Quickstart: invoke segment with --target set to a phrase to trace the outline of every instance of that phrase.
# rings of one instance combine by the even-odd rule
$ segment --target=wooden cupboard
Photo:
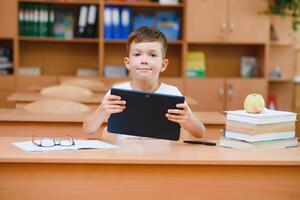
[[[221,42],[230,43],[264,43],[268,42],[269,36],[269,17],[259,13],[266,9],[268,5],[268,2],[263,0],[243,0],[242,2],[238,0],[189,0],[187,6],[187,42],[220,43]]]
[[[198,104],[192,106],[193,110],[214,111],[221,111],[228,110],[243,109],[243,103],[246,96],[250,93],[257,93],[262,94],[266,99],[267,91],[267,81],[264,79],[252,79],[230,78],[226,79],[220,78],[208,78],[206,79],[187,79],[186,82],[185,94],[197,100]]]

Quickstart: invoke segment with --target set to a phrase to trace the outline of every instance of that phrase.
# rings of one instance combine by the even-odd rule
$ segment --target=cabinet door
[[[18,22],[17,15],[18,17],[17,10],[17,1],[15,0],[0,0],[0,37],[7,38],[11,38],[17,36],[17,26]]]
[[[197,101],[197,104],[193,105],[190,105],[193,111],[223,111],[224,107],[224,79],[217,79],[210,78],[206,79],[186,79],[185,90],[185,95],[191,97]]]
[[[268,6],[268,1],[264,0],[229,0],[229,18],[228,27],[229,33],[228,37],[230,42],[238,42],[257,43],[268,42],[269,36],[269,25],[270,23],[269,16],[261,13],[266,10],[267,10]]]
[[[229,110],[243,109],[243,105],[244,101],[245,98],[248,94],[253,93],[261,94],[264,98],[266,101],[267,91],[267,81],[264,79],[247,79],[238,78],[234,79],[229,79],[225,82],[227,82],[226,86],[227,88],[226,93],[227,91],[226,105],[226,109]]]
[[[212,42],[221,41],[226,39],[227,19],[227,0],[188,0],[187,3],[187,21],[186,19],[187,25],[187,42]]]

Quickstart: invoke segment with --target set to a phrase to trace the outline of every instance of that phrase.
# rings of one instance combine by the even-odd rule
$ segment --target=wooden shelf
[[[104,3],[106,4],[104,5],[111,5],[122,6],[139,7],[153,7],[160,8],[158,7],[167,8],[181,8],[185,5],[183,3],[175,4],[162,4],[154,2],[130,2],[116,1],[112,2],[108,1]]]
[[[292,46],[295,44],[291,42],[286,42],[282,41],[284,42],[280,41],[272,41],[271,40],[270,45],[275,46]]]
[[[84,4],[98,4],[99,2],[99,0],[19,0],[20,3],[36,3],[53,4],[79,4],[77,5]]]
[[[75,43],[98,43],[99,39],[97,38],[70,38],[72,39],[61,38],[43,37],[19,37],[19,40],[22,41],[39,42],[58,42]]]
[[[290,82],[294,79],[288,78],[269,78],[268,81],[271,82]]]

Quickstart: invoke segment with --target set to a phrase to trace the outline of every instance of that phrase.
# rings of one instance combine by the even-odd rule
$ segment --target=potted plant
[[[278,15],[283,17],[288,16],[292,18],[292,26],[294,30],[298,30],[297,29],[300,24],[300,0],[270,0],[270,4],[269,8],[267,12],[269,14]]]

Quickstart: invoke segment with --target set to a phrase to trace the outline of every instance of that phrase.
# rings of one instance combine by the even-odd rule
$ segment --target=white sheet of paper
[[[76,145],[70,146],[59,146],[59,145],[51,147],[40,147],[32,143],[32,141],[26,141],[13,143],[13,144],[21,149],[29,152],[42,151],[64,150],[69,150],[88,149],[102,149],[117,148],[118,146],[110,144],[97,140],[74,140],[75,144]]]

